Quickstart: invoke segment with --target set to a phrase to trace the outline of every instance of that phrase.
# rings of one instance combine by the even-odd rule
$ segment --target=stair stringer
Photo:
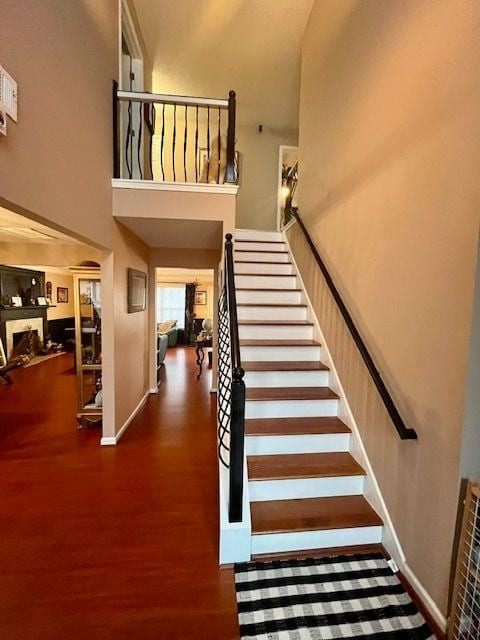
[[[330,368],[330,378],[329,387],[340,396],[338,407],[338,417],[342,419],[351,430],[350,453],[366,472],[363,495],[383,520],[382,544],[401,570],[406,566],[406,557],[394,527],[393,523],[365,448],[356,422],[330,352],[319,322],[314,310],[304,282],[285,232],[283,231],[282,236],[288,249],[294,268],[302,290],[302,295],[308,307],[307,316],[314,325],[314,337],[321,345],[321,361]]]

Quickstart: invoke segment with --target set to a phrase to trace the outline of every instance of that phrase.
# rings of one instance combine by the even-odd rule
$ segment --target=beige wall
[[[112,239],[111,228],[112,193],[110,182],[112,171],[112,79],[117,76],[117,45],[118,23],[117,0],[79,0],[75,2],[48,0],[41,2],[34,0],[5,0],[1,8],[2,35],[0,42],[0,62],[19,84],[18,123],[8,122],[8,135],[0,140],[0,201],[26,210],[32,215],[100,245],[110,247]]]
[[[409,564],[444,612],[457,502],[459,453],[479,221],[480,100],[479,47],[480,4],[467,0],[445,1],[389,0],[316,1],[303,39],[300,118],[300,211],[316,243],[320,249],[407,422],[418,431],[418,442],[401,442],[378,397],[310,258],[297,228],[290,232],[294,249],[311,295]]]
[[[153,65],[153,92],[226,98],[230,89],[237,91],[237,148],[242,155],[236,226],[272,230],[276,224],[278,150],[279,144],[296,145],[298,135],[299,43],[313,0],[234,0],[230,2],[187,0],[165,0],[160,3],[149,0],[134,0],[140,22]],[[216,136],[217,124],[215,113],[211,133]],[[198,146],[207,147],[204,134]],[[263,125],[263,132],[259,134],[258,125]],[[180,128],[176,135],[183,136]],[[183,108],[178,113],[183,118]]]
[[[45,282],[50,281],[52,284],[52,306],[47,309],[47,320],[54,320],[68,318],[73,318],[75,313],[74,308],[73,276],[68,274],[45,270]],[[61,303],[57,302],[57,287],[68,288],[68,303]]]
[[[8,121],[8,136],[0,138],[0,203],[6,207],[104,249],[102,261],[104,424],[104,436],[113,437],[137,405],[148,388],[148,351],[147,312],[127,314],[127,267],[148,270],[148,252],[145,246],[115,222],[112,215],[112,80],[118,77],[118,0],[78,0],[72,3],[61,0],[21,0],[5,0],[1,8],[0,61],[18,83],[19,96],[18,123]],[[66,265],[63,258],[35,258],[35,263]],[[28,264],[28,255],[23,255],[16,261]],[[8,254],[13,250],[8,244],[4,250]]]
[[[121,225],[117,225],[114,234],[114,250],[105,259],[102,264],[102,325],[114,326],[114,335],[102,331],[103,350],[107,357],[103,367],[103,378],[106,385],[104,403],[113,415],[113,419],[104,425],[103,436],[112,437],[119,432],[149,388],[149,347],[148,306],[144,312],[128,313],[127,269],[132,268],[148,273],[148,247],[133,234]]]

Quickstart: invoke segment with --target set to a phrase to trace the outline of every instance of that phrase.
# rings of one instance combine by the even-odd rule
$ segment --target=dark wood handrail
[[[232,234],[227,234],[225,240],[224,273],[230,324],[230,339],[232,374],[230,429],[230,456],[229,469],[230,473],[229,486],[229,522],[238,522],[242,521],[243,505],[244,448],[245,396],[244,370],[241,366],[241,359],[237,312],[234,267]]]
[[[363,340],[338,290],[335,285],[331,276],[315,245],[297,211],[293,209],[293,214],[299,225],[322,273],[332,295],[340,311],[351,334],[387,410],[401,439],[417,439],[417,435],[415,430],[406,426]]]

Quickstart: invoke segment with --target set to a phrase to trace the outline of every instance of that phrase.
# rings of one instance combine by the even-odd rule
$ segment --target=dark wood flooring
[[[218,568],[218,513],[215,417],[215,397],[209,394],[210,371],[205,371],[197,383],[194,349],[168,349],[159,396],[152,396],[117,447],[99,447],[99,429],[77,431],[75,417],[75,379],[69,354],[14,373],[14,387],[0,386],[0,638],[11,640],[170,640],[174,639],[223,640],[238,638],[233,571]]]

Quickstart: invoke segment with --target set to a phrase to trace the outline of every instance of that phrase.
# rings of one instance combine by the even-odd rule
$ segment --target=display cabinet
[[[77,386],[77,419],[79,428],[101,422],[102,416],[103,395],[102,390],[102,341],[101,318],[101,289],[100,268],[84,267],[71,268],[74,280],[76,364]]]

